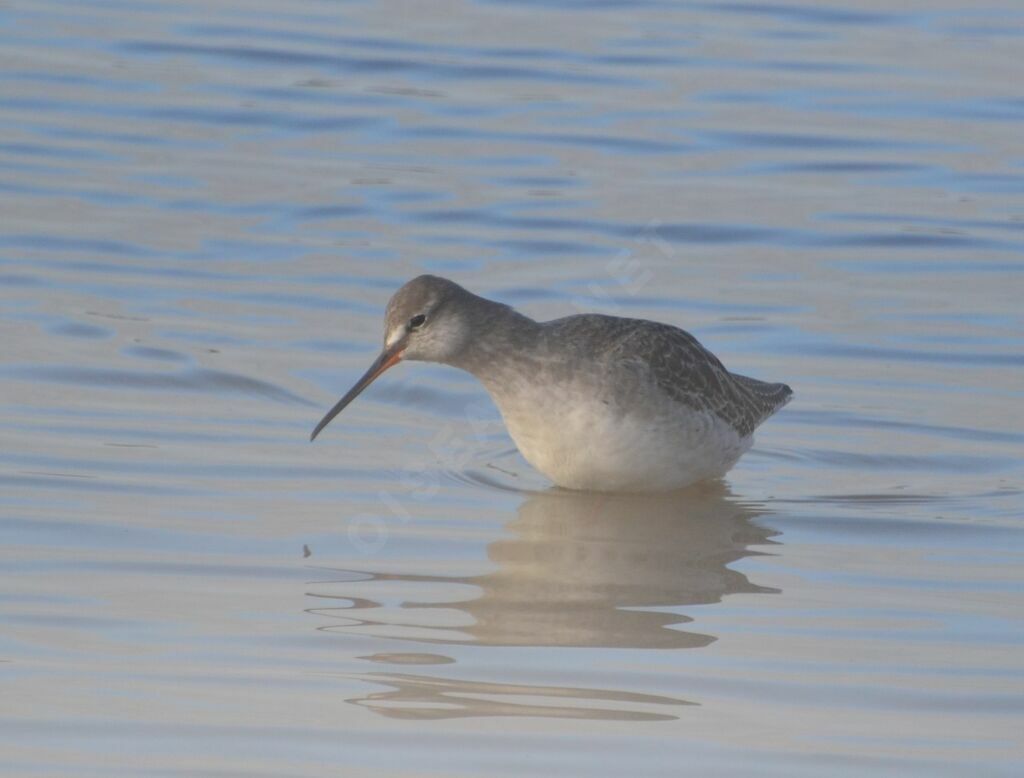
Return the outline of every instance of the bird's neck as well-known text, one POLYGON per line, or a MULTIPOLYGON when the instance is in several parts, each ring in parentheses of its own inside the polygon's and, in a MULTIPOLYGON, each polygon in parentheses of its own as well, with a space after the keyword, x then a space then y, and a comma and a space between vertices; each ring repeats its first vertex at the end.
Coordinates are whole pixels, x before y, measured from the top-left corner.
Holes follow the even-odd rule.
POLYGON ((529 365, 537 354, 537 347, 541 338, 542 325, 508 306, 479 297, 480 304, 473 306, 468 317, 471 334, 464 347, 449 363, 470 373, 489 387, 507 377, 519 374, 530 369, 529 365))

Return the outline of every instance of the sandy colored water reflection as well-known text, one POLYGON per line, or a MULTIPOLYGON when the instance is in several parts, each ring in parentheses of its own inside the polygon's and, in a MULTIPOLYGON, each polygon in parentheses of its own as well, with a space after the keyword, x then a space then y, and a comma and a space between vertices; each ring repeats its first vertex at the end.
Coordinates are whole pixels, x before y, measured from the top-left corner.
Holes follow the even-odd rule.
MULTIPOLYGON (((716 640, 713 635, 679 628, 693 619, 676 611, 681 606, 717 603, 732 593, 777 593, 727 566, 769 544, 774 533, 754 523, 759 509, 736 502, 720 483, 669 495, 592 495, 553 490, 528 496, 505 528, 509 536, 487 546, 487 557, 497 566, 493 572, 475 576, 417 575, 367 570, 339 570, 337 579, 311 588, 311 596, 344 602, 344 606, 314 607, 309 612, 332 621, 319 629, 428 642, 498 646, 675 649, 704 647, 716 640), (374 587, 384 590, 396 582, 421 589, 429 598, 391 603, 374 597, 374 587), (465 586, 473 587, 477 596, 465 599, 465 586)), ((685 700, 659 695, 576 687, 500 683, 407 673, 373 672, 351 676, 390 688, 350 700, 387 716, 402 718, 443 718, 477 716, 522 716, 638 720, 675 719, 675 715, 635 707, 691 704, 685 700)), ((438 664, 455 661, 441 654, 395 653, 365 657, 385 665, 438 664)))
POLYGON ((373 693, 349 701, 391 718, 412 719, 442 719, 491 716, 503 716, 632 721, 654 721, 676 719, 674 714, 614 706, 646 705, 657 706, 673 706, 693 704, 668 696, 567 687, 496 683, 447 679, 404 673, 371 673, 356 677, 389 687, 389 691, 373 693))
POLYGON ((590 495, 555 490, 528 496, 506 528, 511 537, 490 543, 486 555, 498 567, 491 573, 468 577, 351 570, 338 571, 344 580, 311 590, 312 596, 343 601, 344 605, 311 608, 310 612, 337 622, 320 628, 329 631, 352 631, 432 642, 473 642, 486 645, 658 648, 691 648, 709 645, 715 637, 677 628, 692 619, 675 611, 680 606, 715 603, 730 594, 778 592, 755 584, 727 565, 758 552, 750 547, 767 545, 774 533, 754 523, 758 509, 734 501, 719 483, 699 489, 665 495, 590 495), (374 588, 393 582, 412 584, 433 596, 452 587, 473 586, 478 594, 466 600, 462 587, 454 590, 455 598, 435 597, 389 604, 374 598, 374 588))

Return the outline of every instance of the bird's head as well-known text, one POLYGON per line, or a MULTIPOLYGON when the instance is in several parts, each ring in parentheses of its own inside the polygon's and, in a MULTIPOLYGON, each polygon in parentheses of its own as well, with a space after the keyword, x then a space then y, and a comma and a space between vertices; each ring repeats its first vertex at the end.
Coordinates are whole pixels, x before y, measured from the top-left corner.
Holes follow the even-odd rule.
POLYGON ((409 281, 394 294, 387 305, 385 316, 384 345, 380 354, 363 376, 322 419, 312 433, 311 440, 315 439, 321 430, 381 374, 402 360, 427 361, 451 363, 466 346, 471 334, 469 315, 472 305, 471 301, 479 299, 454 282, 437 276, 421 275, 409 281))

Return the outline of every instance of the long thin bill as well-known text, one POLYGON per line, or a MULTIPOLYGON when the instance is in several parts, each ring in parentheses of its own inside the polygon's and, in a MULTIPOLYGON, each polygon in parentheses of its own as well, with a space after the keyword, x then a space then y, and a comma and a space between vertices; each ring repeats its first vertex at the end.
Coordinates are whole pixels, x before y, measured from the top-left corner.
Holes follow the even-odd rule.
POLYGON ((399 343, 390 349, 383 351, 366 372, 357 382, 327 413, 316 426, 310 437, 310 441, 315 440, 318 435, 332 420, 381 374, 401 360, 404 350, 399 343))

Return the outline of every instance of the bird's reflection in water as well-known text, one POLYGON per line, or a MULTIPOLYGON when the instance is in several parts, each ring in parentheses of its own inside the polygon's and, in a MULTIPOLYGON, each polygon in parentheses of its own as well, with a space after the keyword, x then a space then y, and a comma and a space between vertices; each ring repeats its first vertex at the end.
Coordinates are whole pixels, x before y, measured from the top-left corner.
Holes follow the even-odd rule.
MULTIPOLYGON (((751 547, 771 544, 774 532, 753 523, 759 509, 737 501, 717 482, 683 492, 661 495, 601 495, 554 490, 529 496, 505 528, 511 536, 488 545, 488 557, 498 567, 491 573, 464 577, 362 572, 360 582, 325 584, 331 591, 311 595, 345 600, 345 607, 313 609, 316 614, 339 619, 321 629, 409 639, 421 642, 506 646, 666 649, 705 647, 716 638, 679 627, 693 619, 676 612, 680 606, 716 603, 729 594, 777 592, 755 584, 728 564, 762 552, 751 547), (387 590, 396 585, 429 593, 429 599, 385 603, 387 590)), ((625 702, 622 692, 454 680, 404 673, 369 673, 361 676, 392 688, 356 701, 392 716, 540 715, 627 718, 664 718, 665 714, 610 708, 536 704, 539 696, 625 702), (512 701, 520 695, 530 695, 530 706, 512 701)), ((636 695, 632 702, 686 703, 673 698, 636 695)))
POLYGON ((474 625, 465 630, 478 641, 490 644, 654 648, 687 648, 707 645, 714 637, 669 627, 691 621, 688 617, 656 608, 719 602, 727 594, 771 591, 754 585, 743 575, 726 565, 754 553, 748 547, 768 543, 773 533, 752 523, 753 510, 725 499, 724 490, 717 484, 694 493, 651 496, 582 494, 554 491, 529 497, 507 528, 515 537, 490 544, 488 553, 499 569, 472 581, 482 589, 480 597, 459 606, 473 617, 474 625))
POLYGON ((443 719, 492 716, 508 716, 605 720, 660 721, 676 719, 675 715, 657 710, 648 710, 647 706, 678 706, 692 703, 667 696, 630 692, 566 687, 487 682, 434 677, 407 673, 364 673, 359 678, 386 686, 389 691, 375 692, 348 701, 390 718, 413 719, 443 719))

